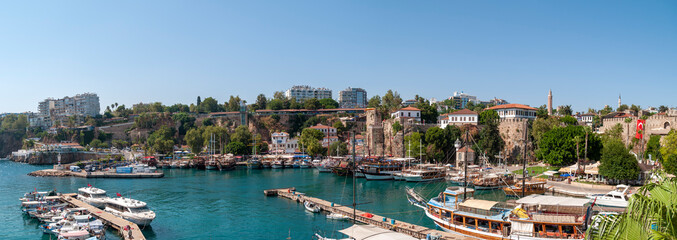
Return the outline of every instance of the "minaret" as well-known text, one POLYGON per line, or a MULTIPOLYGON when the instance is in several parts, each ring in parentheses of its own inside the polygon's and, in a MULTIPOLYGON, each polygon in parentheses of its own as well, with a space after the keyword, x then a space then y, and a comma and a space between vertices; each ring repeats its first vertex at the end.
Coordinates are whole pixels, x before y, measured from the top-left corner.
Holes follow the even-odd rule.
POLYGON ((552 89, 550 89, 550 92, 548 94, 548 115, 552 115, 552 89))
POLYGON ((618 108, 622 107, 621 106, 621 96, 619 93, 618 104, 618 108))

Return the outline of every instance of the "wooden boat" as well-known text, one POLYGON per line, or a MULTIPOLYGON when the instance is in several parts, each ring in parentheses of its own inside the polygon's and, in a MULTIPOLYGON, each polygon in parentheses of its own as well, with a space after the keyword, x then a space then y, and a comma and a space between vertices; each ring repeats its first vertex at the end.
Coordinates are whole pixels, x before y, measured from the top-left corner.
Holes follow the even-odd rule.
POLYGON ((435 164, 420 164, 415 166, 407 173, 403 173, 402 176, 406 181, 411 182, 426 182, 440 180, 445 179, 446 173, 446 167, 434 165, 435 164))
POLYGON ((474 179, 472 183, 476 190, 491 189, 499 189, 505 186, 509 186, 514 184, 514 175, 508 171, 503 173, 491 173, 483 175, 478 178, 474 179))
POLYGON ((508 196, 512 196, 517 197, 526 196, 534 194, 544 194, 549 188, 545 186, 547 182, 544 180, 527 180, 524 185, 524 189, 522 186, 522 181, 517 181, 516 185, 503 188, 504 193, 508 196))

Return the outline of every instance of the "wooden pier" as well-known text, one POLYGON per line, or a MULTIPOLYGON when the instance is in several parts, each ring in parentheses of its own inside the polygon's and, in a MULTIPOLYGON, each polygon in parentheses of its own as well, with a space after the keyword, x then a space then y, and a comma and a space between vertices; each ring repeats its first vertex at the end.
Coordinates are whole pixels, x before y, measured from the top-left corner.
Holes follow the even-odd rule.
POLYGON ((77 194, 73 193, 68 194, 62 194, 61 199, 62 201, 71 205, 74 207, 83 208, 87 209, 88 212, 95 217, 100 220, 106 225, 111 226, 117 230, 122 236, 126 240, 130 239, 139 240, 146 240, 140 229, 136 224, 116 216, 77 199, 76 198, 77 194), (131 229, 131 236, 129 231, 125 231, 124 228, 128 225, 131 229))
POLYGON ((446 240, 479 239, 459 234, 441 231, 400 221, 395 220, 393 225, 393 219, 381 216, 371 213, 374 216, 370 218, 362 216, 365 212, 359 210, 355 210, 355 216, 353 216, 353 208, 333 203, 322 199, 312 197, 295 192, 295 188, 285 188, 281 189, 275 189, 265 190, 264 193, 267 196, 278 196, 301 202, 307 201, 313 203, 324 211, 341 214, 353 218, 358 222, 375 226, 409 235, 418 239, 426 239, 426 235, 438 236, 442 239, 446 240))

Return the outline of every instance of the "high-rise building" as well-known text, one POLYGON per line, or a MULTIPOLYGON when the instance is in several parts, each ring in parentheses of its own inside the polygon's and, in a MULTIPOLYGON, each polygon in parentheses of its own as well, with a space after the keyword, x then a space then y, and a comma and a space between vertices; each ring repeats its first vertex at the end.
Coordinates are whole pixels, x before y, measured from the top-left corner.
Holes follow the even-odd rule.
MULTIPOLYGON (((98 95, 94 93, 85 93, 83 94, 79 94, 72 97, 66 97, 59 99, 48 98, 43 101, 39 102, 38 107, 39 115, 48 119, 53 123, 56 121, 63 121, 72 116, 80 117, 93 116, 100 114, 100 104, 98 95)), ((83 118, 78 121, 82 123, 83 118)))
POLYGON ((365 108, 367 105, 367 93, 365 89, 359 88, 353 88, 349 87, 349 88, 339 92, 339 104, 341 108, 365 108))
POLYGON ((474 96, 467 94, 463 92, 454 92, 454 95, 448 99, 453 100, 455 104, 455 108, 458 109, 462 109, 466 108, 468 103, 471 102, 475 104, 481 103, 480 102, 475 95, 474 96))
POLYGON ((289 99, 294 98, 300 102, 313 98, 320 99, 328 98, 332 98, 332 90, 325 88, 313 88, 309 86, 305 85, 298 85, 300 86, 295 86, 285 91, 285 97, 289 99))

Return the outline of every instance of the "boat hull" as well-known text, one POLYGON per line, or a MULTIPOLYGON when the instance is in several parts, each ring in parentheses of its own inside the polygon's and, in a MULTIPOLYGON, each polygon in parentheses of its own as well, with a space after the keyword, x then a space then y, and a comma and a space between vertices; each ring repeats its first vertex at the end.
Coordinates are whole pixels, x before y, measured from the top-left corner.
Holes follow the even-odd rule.
POLYGON ((404 180, 408 182, 425 182, 436 181, 444 179, 444 177, 422 178, 424 177, 421 176, 403 176, 404 180))
POLYGON ((393 180, 394 178, 392 174, 374 174, 364 173, 366 179, 369 180, 393 180))
POLYGON ((319 172, 330 173, 332 172, 332 169, 319 166, 317 167, 315 168, 317 168, 319 172))

